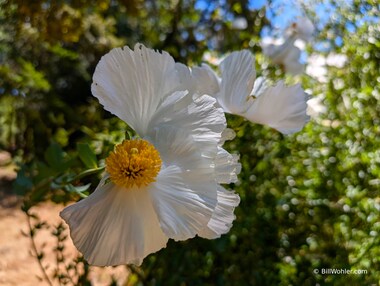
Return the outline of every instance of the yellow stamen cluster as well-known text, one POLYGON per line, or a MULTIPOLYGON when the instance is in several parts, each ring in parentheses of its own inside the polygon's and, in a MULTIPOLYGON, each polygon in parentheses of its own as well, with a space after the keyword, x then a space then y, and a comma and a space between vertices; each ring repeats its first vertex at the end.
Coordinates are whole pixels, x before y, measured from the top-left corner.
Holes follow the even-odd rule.
POLYGON ((106 159, 106 171, 109 173, 111 181, 116 185, 128 188, 135 186, 139 187, 146 186, 152 182, 154 182, 161 168, 161 160, 158 152, 150 142, 140 139, 134 140, 125 140, 120 144, 116 145, 114 150, 106 159))

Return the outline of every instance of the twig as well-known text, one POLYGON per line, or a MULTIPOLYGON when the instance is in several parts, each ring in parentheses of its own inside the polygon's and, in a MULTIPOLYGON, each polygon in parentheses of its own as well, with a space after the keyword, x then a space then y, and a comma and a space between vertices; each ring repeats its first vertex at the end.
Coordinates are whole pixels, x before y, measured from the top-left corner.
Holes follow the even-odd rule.
POLYGON ((53 286, 53 285, 48 276, 42 264, 41 260, 34 238, 34 231, 32 227, 30 217, 31 217, 28 211, 25 211, 26 215, 27 215, 27 219, 29 230, 31 240, 32 244, 32 248, 34 252, 37 257, 38 263, 44 277, 47 283, 51 286, 53 286))

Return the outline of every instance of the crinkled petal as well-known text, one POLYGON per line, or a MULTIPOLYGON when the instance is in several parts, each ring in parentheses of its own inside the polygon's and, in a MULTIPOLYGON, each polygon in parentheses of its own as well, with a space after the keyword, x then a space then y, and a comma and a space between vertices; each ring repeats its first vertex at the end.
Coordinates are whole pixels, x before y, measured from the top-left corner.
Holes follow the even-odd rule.
POLYGON ((265 92, 254 100, 252 105, 249 109, 243 116, 252 122, 267 125, 278 130, 284 134, 288 134, 296 132, 302 129, 302 128, 309 119, 306 113, 307 106, 306 102, 308 98, 305 92, 304 92, 299 84, 292 86, 287 86, 281 81, 274 86, 267 88, 265 92))
MULTIPOLYGON (((159 151, 162 160, 166 166, 174 165, 180 167, 183 172, 190 172, 195 170, 208 178, 213 185, 215 178, 214 160, 216 156, 217 146, 210 141, 208 144, 202 143, 197 144, 191 134, 190 134, 184 130, 178 130, 174 129, 169 126, 163 126, 155 132, 153 139, 154 139, 156 149, 159 151)), ((197 178, 193 179, 197 181, 197 178)))
MULTIPOLYGON (((172 153, 168 156, 178 156, 176 152, 177 148, 173 148, 173 144, 179 141, 173 141, 169 142, 163 133, 177 133, 179 137, 181 133, 186 133, 189 141, 185 144, 193 144, 195 148, 201 151, 202 155, 211 158, 215 158, 217 151, 217 145, 221 138, 221 134, 226 127, 226 119, 222 109, 215 107, 216 102, 215 98, 205 95, 193 99, 191 95, 184 92, 175 92, 163 102, 153 118, 149 128, 150 132, 147 135, 150 139, 157 147, 160 152, 164 157, 167 154, 172 153)), ((171 134, 171 138, 177 135, 171 134)))
POLYGON ((179 62, 175 63, 175 67, 179 76, 181 86, 180 90, 181 88, 184 92, 186 90, 191 94, 196 92, 196 85, 195 80, 192 75, 191 69, 187 66, 181 63, 177 63, 179 62))
POLYGON ((247 104, 248 96, 252 90, 256 74, 254 64, 253 55, 247 50, 242 50, 244 51, 233 52, 222 62, 220 67, 222 76, 221 77, 220 91, 217 95, 218 102, 226 112, 234 114, 240 114, 246 111, 248 106, 247 104))
POLYGON ((227 128, 222 132, 221 136, 221 140, 219 141, 219 145, 222 146, 226 141, 230 141, 233 140, 236 136, 236 134, 234 130, 229 128, 227 128))
POLYGON ((116 186, 113 183, 103 184, 104 179, 92 195, 76 203, 65 208, 60 214, 70 228, 70 234, 75 245, 89 263, 98 266, 108 266, 133 263, 139 265, 146 256, 157 251, 166 246, 168 238, 162 231, 159 224, 158 218, 153 208, 149 194, 146 189, 131 189, 127 190, 116 186))
POLYGON ((198 234, 201 238, 202 237, 210 239, 214 239, 219 237, 223 234, 227 233, 231 229, 233 221, 235 220, 234 209, 238 206, 240 202, 240 198, 238 194, 234 193, 233 191, 229 191, 220 186, 219 185, 217 192, 217 198, 218 202, 211 219, 205 228, 201 230, 198 234))
POLYGON ((200 95, 206 94, 208 95, 212 95, 216 94, 219 90, 219 84, 220 80, 216 74, 209 65, 203 63, 201 66, 197 67, 193 67, 192 70, 193 77, 196 79, 196 83, 198 87, 197 93, 200 95))
POLYGON ((215 171, 217 183, 224 184, 236 183, 238 180, 237 176, 241 170, 241 165, 238 161, 240 156, 236 154, 231 154, 221 147, 219 147, 217 156, 215 160, 215 171))
POLYGON ((162 101, 176 89, 180 83, 173 58, 166 52, 160 53, 139 44, 132 50, 128 47, 112 49, 109 53, 102 57, 96 68, 93 78, 92 91, 93 95, 98 98, 104 108, 117 116, 133 128, 140 136, 144 136, 151 118, 162 101))
POLYGON ((192 67, 191 69, 184 65, 180 63, 176 63, 176 67, 178 71, 181 83, 181 90, 188 90, 190 94, 205 95, 203 94, 212 95, 216 94, 219 90, 219 80, 217 76, 213 70, 207 64, 203 64, 200 66, 192 67))
POLYGON ((202 229, 207 225, 210 220, 217 203, 217 185, 213 177, 208 176, 201 171, 195 170, 184 171, 178 166, 172 165, 160 171, 160 175, 155 182, 150 184, 148 188, 150 194, 163 231, 167 236, 176 240, 185 240, 193 237, 202 229))

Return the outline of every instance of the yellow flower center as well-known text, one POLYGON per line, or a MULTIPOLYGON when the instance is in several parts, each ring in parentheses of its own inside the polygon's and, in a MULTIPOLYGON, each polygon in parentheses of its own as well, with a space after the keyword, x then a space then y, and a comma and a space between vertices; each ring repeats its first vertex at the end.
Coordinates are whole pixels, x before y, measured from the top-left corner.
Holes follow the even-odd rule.
POLYGON ((145 140, 137 139, 135 140, 125 140, 120 144, 116 145, 114 150, 106 159, 106 171, 109 173, 111 181, 116 185, 128 188, 135 186, 139 187, 146 186, 152 182, 154 182, 161 168, 161 160, 158 152, 152 144, 145 140))

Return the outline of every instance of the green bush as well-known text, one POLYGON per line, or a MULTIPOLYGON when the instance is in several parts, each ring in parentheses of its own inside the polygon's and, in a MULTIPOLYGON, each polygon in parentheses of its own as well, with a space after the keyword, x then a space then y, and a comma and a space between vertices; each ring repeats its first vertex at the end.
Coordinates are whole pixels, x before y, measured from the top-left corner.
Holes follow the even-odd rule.
MULTIPOLYGON (((232 186, 241 196, 241 202, 235 213, 237 218, 231 231, 217 240, 194 239, 179 243, 170 241, 167 248, 146 258, 141 268, 131 267, 130 285, 376 285, 380 279, 380 198, 380 103, 380 32, 378 26, 379 5, 374 1, 357 1, 340 7, 326 1, 336 12, 322 25, 324 13, 316 13, 319 4, 305 4, 303 8, 317 24, 318 30, 314 43, 308 46, 308 52, 323 55, 338 53, 347 56, 347 61, 343 68, 328 67, 325 84, 305 75, 295 78, 285 75, 278 66, 273 66, 263 57, 259 43, 261 30, 272 22, 268 15, 279 13, 275 5, 252 10, 247 1, 209 1, 209 6, 201 13, 193 1, 98 1, 0 1, 0 148, 12 151, 20 167, 14 190, 24 196, 24 211, 30 216, 30 207, 44 200, 67 203, 93 191, 99 179, 97 174, 102 170, 103 160, 116 143, 121 141, 129 129, 126 125, 104 111, 90 93, 91 77, 99 58, 113 47, 141 42, 150 47, 166 50, 182 63, 199 64, 205 52, 211 50, 219 55, 246 47, 255 53, 258 73, 275 79, 284 78, 290 82, 298 81, 315 96, 322 94, 327 111, 307 124, 303 131, 291 136, 284 136, 272 129, 252 124, 236 116, 228 116, 228 125, 238 133, 236 138, 226 144, 227 150, 241 154, 242 171, 239 184, 232 186), (323 275, 320 270, 329 268, 358 270, 368 270, 366 275, 323 275), (247 18, 248 28, 241 31, 233 30, 231 20, 239 15, 247 18)), ((86 281, 86 273, 78 281, 86 281)), ((81 286, 89 282, 76 282, 81 286)))

